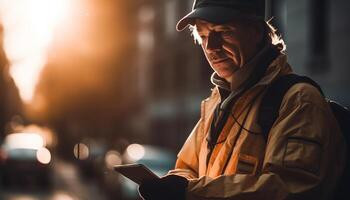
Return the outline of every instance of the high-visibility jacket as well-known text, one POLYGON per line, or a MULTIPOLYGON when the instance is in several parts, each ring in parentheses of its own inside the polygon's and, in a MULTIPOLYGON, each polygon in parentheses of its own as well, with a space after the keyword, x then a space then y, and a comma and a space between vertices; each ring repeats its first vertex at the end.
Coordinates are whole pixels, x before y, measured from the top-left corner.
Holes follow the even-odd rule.
POLYGON ((262 130, 257 123, 257 119, 261 100, 267 87, 272 81, 281 76, 293 72, 287 61, 286 55, 280 55, 270 64, 263 78, 256 84, 245 92, 233 105, 231 115, 224 126, 210 157, 207 163, 208 147, 207 139, 214 111, 217 105, 221 101, 217 86, 213 90, 211 96, 201 102, 201 117, 183 146, 179 153, 175 168, 168 173, 186 177, 189 181, 186 196, 187 200, 220 199, 244 199, 255 200, 264 199, 268 200, 281 199, 331 199, 338 180, 342 173, 345 163, 345 143, 336 120, 324 98, 316 88, 306 83, 299 83, 293 86, 283 98, 278 117, 271 129, 267 141, 262 134, 262 130))

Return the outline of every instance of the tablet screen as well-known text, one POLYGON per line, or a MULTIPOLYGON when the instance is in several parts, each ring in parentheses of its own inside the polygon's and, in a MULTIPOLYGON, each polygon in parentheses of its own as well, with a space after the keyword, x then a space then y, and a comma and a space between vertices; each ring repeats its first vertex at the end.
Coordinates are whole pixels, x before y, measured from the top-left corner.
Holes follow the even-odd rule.
POLYGON ((160 178, 149 169, 145 166, 141 164, 127 164, 125 165, 118 165, 114 166, 114 170, 120 173, 124 176, 136 183, 140 185, 143 181, 147 180, 156 179, 160 178))

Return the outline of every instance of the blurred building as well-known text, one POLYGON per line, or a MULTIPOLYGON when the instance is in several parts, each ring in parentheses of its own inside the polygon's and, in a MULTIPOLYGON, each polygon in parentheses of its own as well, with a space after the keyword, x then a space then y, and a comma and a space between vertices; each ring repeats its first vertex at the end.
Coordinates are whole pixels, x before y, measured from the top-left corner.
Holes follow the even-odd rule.
POLYGON ((9 65, 4 49, 3 32, 3 28, 0 23, 0 143, 4 137, 8 132, 8 126, 14 116, 22 114, 22 104, 20 99, 18 90, 13 80, 10 76, 9 71, 9 65))
POLYGON ((350 78, 348 74, 350 73, 350 57, 348 56, 350 47, 350 40, 348 36, 350 32, 350 23, 348 19, 350 6, 350 2, 345 0, 332 1, 328 0, 286 0, 287 8, 286 39, 288 47, 289 61, 294 68, 296 72, 309 75, 315 79, 322 87, 326 95, 332 99, 339 101, 345 105, 350 106, 350 95, 348 91, 350 84, 350 78))
POLYGON ((3 28, 1 24, 0 25, 0 140, 1 142, 4 137, 5 126, 6 122, 4 114, 5 108, 6 107, 4 99, 5 99, 5 84, 4 75, 5 68, 7 65, 7 61, 3 47, 3 28))
POLYGON ((180 33, 176 32, 175 27, 178 20, 190 10, 192 2, 188 1, 170 0, 156 0, 152 1, 145 1, 137 5, 137 14, 136 37, 138 52, 135 64, 137 67, 137 83, 140 96, 145 97, 142 111, 135 120, 142 123, 139 133, 149 135, 148 142, 155 144, 169 147, 175 150, 179 148, 199 118, 200 100, 210 95, 210 83, 209 78, 211 74, 211 70, 202 54, 200 46, 195 44, 189 30, 180 33))

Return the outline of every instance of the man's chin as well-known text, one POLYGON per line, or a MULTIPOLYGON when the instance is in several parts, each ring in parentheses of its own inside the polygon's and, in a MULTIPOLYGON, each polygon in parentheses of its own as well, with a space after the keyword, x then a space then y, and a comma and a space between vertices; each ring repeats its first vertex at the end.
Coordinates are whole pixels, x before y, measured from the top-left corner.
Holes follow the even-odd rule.
POLYGON ((220 78, 224 79, 228 82, 231 83, 233 77, 233 73, 217 73, 220 78))

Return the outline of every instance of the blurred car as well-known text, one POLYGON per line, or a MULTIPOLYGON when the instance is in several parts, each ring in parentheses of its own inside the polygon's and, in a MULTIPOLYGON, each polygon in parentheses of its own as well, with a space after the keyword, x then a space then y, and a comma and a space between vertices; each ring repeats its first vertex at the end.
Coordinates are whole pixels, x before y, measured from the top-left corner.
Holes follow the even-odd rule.
POLYGON ((44 147, 44 140, 40 135, 32 133, 14 133, 6 136, 3 143, 0 148, 0 162, 1 178, 1 182, 3 186, 10 186, 13 184, 20 185, 29 185, 38 184, 42 187, 50 187, 51 183, 51 168, 50 164, 51 158, 51 154, 49 150, 44 147))
MULTIPOLYGON (((135 144, 130 144, 127 148, 123 154, 122 159, 123 157, 123 164, 127 164, 136 163, 142 164, 148 167, 152 171, 159 176, 165 176, 169 170, 174 168, 175 163, 176 159, 176 155, 174 153, 167 149, 155 146, 135 144)), ((132 181, 120 175, 119 178, 121 190, 121 194, 123 199, 138 199, 138 190, 137 192, 138 185, 132 181)))

